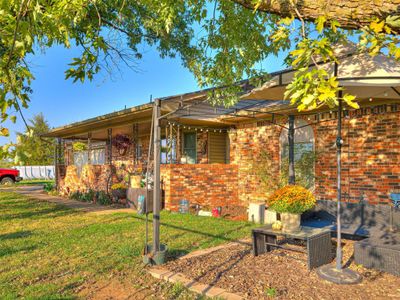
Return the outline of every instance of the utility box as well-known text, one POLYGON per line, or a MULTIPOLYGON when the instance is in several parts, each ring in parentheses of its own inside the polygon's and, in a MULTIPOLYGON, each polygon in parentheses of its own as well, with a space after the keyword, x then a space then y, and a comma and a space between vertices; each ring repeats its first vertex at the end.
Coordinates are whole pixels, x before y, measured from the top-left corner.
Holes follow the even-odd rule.
POLYGON ((263 203, 251 203, 249 204, 248 213, 248 220, 252 222, 260 224, 264 224, 265 214, 265 204, 263 203))
POLYGON ((128 202, 128 206, 132 208, 137 209, 139 213, 143 214, 152 212, 153 204, 153 191, 151 190, 146 190, 146 188, 128 188, 127 196, 128 202))

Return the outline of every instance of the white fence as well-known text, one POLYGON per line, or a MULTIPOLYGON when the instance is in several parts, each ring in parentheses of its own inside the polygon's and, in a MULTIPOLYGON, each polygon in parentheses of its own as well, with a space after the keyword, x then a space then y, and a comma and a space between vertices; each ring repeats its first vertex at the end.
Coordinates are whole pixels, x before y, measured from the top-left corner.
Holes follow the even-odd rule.
POLYGON ((20 171, 20 175, 23 179, 27 180, 36 179, 54 179, 55 177, 55 170, 54 166, 18 166, 14 168, 20 171))

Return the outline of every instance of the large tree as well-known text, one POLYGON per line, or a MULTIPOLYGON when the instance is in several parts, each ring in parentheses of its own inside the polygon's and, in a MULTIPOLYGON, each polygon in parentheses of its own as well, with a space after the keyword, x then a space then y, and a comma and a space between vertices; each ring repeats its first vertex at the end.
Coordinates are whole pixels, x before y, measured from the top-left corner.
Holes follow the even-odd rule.
MULTIPOLYGON (((332 45, 356 40, 360 50, 370 52, 372 56, 381 53, 400 59, 398 32, 400 27, 399 10, 399 0, 382 1, 340 0, 334 1, 294 0, 136 0, 3 0, 0 5, 0 98, 1 120, 16 120, 13 111, 20 112, 28 106, 31 90, 30 86, 33 79, 28 58, 37 51, 44 51, 55 44, 61 44, 68 48, 72 45, 81 48, 81 55, 73 59, 65 76, 75 81, 89 79, 102 70, 112 71, 120 63, 125 63, 135 68, 142 55, 141 50, 143 44, 151 45, 159 51, 161 57, 178 56, 182 62, 194 75, 200 87, 225 86, 210 93, 210 100, 228 105, 237 101, 236 93, 239 87, 233 84, 245 78, 254 78, 256 85, 266 78, 268 71, 264 66, 265 59, 284 50, 290 50, 285 63, 298 70, 292 84, 288 88, 287 97, 301 109, 311 109, 326 104, 333 106, 337 105, 338 82, 332 74, 328 74, 320 67, 310 74, 305 67, 321 60, 336 60, 332 45)), ((344 99, 349 105, 356 106, 351 95, 344 95, 344 99)), ((2 135, 8 133, 7 128, 1 128, 2 135)))
POLYGON ((16 132, 16 142, 3 146, 3 151, 7 152, 9 157, 13 161, 15 165, 52 165, 54 162, 54 143, 47 140, 42 139, 41 135, 49 132, 50 128, 42 113, 36 115, 30 120, 28 129, 24 132, 16 132))

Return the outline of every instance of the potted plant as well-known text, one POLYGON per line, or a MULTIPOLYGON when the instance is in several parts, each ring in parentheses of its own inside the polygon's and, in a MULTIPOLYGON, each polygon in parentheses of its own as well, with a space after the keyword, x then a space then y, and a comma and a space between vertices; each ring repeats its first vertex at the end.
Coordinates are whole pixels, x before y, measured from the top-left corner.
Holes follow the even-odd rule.
POLYGON ((300 229, 301 214, 315 206, 316 200, 314 196, 310 191, 303 187, 295 185, 288 185, 284 187, 277 190, 268 198, 267 203, 270 209, 279 213, 280 213, 283 231, 294 232, 300 229))
POLYGON ((111 187, 112 192, 112 196, 115 198, 120 199, 125 199, 126 197, 127 191, 127 187, 125 183, 124 182, 120 182, 120 183, 113 184, 111 187))

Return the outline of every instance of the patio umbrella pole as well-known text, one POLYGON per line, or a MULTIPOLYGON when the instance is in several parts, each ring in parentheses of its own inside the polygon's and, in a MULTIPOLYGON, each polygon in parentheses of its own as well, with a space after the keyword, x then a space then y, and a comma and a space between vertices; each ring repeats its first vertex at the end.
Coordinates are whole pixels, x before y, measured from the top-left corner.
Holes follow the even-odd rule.
POLYGON ((154 175, 153 202, 153 252, 155 256, 160 250, 160 188, 160 137, 161 133, 160 124, 160 100, 156 98, 154 105, 155 112, 154 117, 154 133, 153 137, 154 143, 154 175))
POLYGON ((336 144, 337 148, 337 239, 336 262, 336 267, 338 271, 342 270, 342 258, 341 235, 341 151, 343 142, 342 137, 342 96, 342 91, 339 91, 339 104, 338 109, 337 132, 336 144))
POLYGON ((337 217, 337 238, 336 261, 336 267, 330 264, 322 266, 318 270, 318 275, 322 278, 328 281, 338 284, 355 284, 360 282, 361 278, 359 274, 348 268, 344 269, 342 267, 342 257, 341 234, 341 151, 343 143, 342 136, 342 112, 343 108, 342 97, 342 91, 339 91, 338 95, 339 101, 338 109, 337 132, 336 144, 337 148, 337 217))

